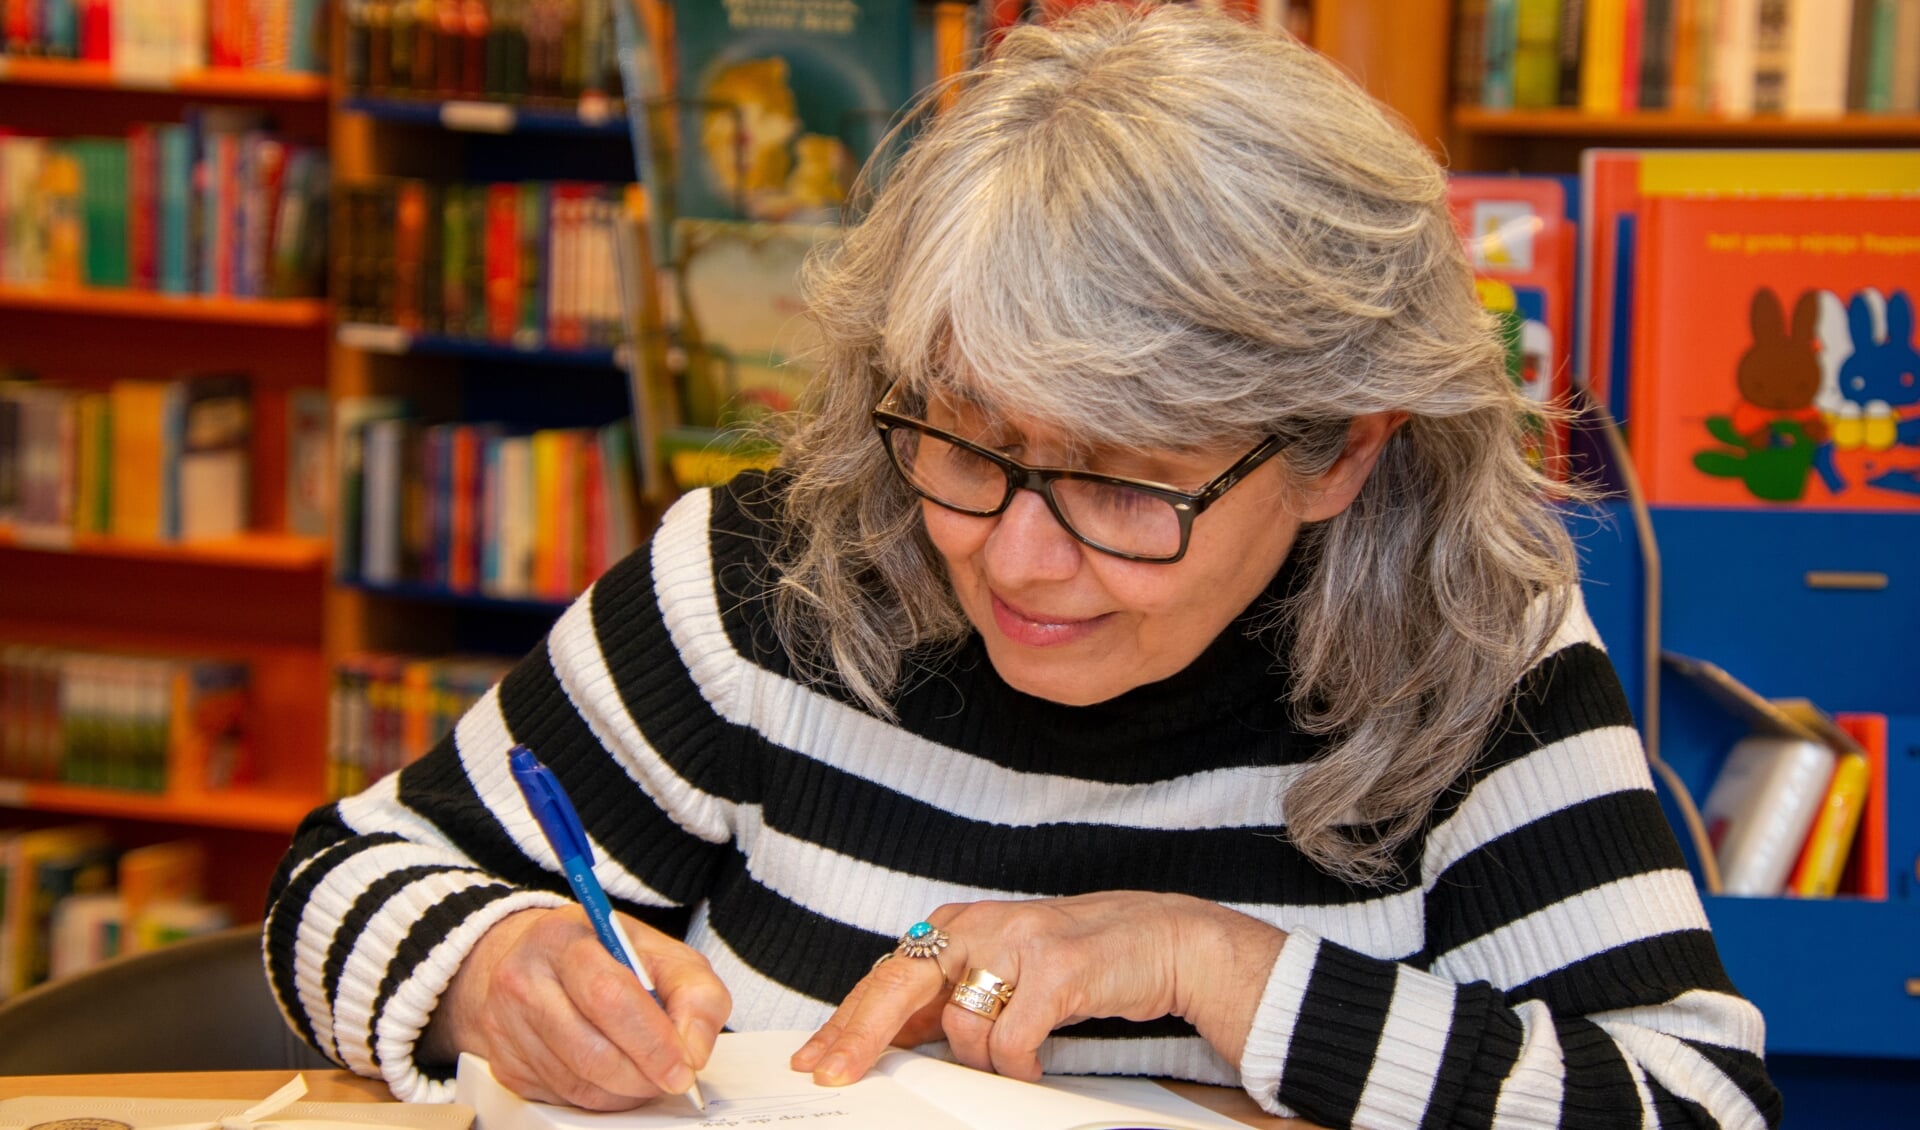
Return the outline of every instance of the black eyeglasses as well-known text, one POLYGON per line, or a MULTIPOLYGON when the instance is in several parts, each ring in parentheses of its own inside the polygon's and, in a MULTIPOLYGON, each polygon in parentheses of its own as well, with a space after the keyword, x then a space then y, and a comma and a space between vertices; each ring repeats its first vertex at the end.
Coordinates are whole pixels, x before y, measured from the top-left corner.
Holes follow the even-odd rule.
POLYGON ((1196 492, 1184 491, 1159 483, 1069 469, 1033 467, 897 411, 897 388, 890 388, 871 415, 897 471, 918 495, 952 511, 978 517, 993 517, 1005 511, 1019 488, 1039 492, 1060 525, 1075 539, 1096 550, 1128 560, 1157 563, 1178 562, 1187 551, 1193 519, 1246 476, 1285 447, 1287 442, 1272 434, 1196 492))

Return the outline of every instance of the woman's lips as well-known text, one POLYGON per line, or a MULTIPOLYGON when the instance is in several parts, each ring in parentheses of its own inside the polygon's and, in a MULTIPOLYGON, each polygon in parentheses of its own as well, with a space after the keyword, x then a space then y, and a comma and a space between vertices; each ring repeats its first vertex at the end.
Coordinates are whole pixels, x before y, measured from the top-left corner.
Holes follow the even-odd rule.
POLYGON ((1091 634, 1105 617, 1101 616, 1081 619, 1056 619, 1045 613, 1032 613, 1012 606, 996 595, 991 595, 994 622, 1002 634, 1012 642, 1031 647, 1053 647, 1075 642, 1091 634))

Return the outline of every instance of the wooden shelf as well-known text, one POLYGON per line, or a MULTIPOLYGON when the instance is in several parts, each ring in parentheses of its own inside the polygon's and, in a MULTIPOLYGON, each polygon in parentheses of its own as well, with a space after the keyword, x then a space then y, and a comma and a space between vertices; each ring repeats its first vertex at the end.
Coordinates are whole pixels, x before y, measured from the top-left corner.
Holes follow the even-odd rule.
POLYGON ((323 539, 267 534, 247 534, 235 538, 187 542, 147 541, 88 534, 73 535, 64 531, 43 532, 0 526, 0 549, 79 554, 93 557, 148 561, 158 560, 275 571, 301 571, 321 568, 328 560, 328 543, 323 539))
POLYGON ((489 341, 413 332, 394 326, 354 322, 336 326, 336 340, 344 347, 391 356, 441 356, 514 363, 529 363, 553 366, 609 369, 625 367, 625 348, 558 348, 543 346, 523 347, 489 341))
POLYGON ((318 791, 311 794, 270 793, 239 789, 207 794, 157 794, 47 782, 0 779, 0 806, 92 816, 282 833, 290 833, 311 810, 325 801, 318 791))
POLYGON ((250 100, 325 101, 331 86, 324 75, 229 68, 214 68, 170 73, 129 71, 98 62, 4 56, 0 54, 0 83, 81 89, 155 91, 202 97, 227 97, 250 100))
POLYGON ((1845 144, 1866 140, 1920 140, 1920 114, 1853 114, 1837 117, 1799 117, 1768 115, 1732 118, 1717 115, 1671 111, 1643 111, 1597 114, 1574 109, 1523 110, 1494 110, 1477 107, 1456 108, 1451 121, 1457 131, 1489 136, 1778 141, 1802 144, 1824 140, 1845 144))
POLYGON ((64 289, 40 287, 0 286, 0 310, 11 309, 248 325, 294 329, 316 329, 324 326, 328 318, 328 305, 321 299, 244 299, 165 294, 128 290, 87 288, 64 289))
POLYGON ((438 128, 467 133, 500 134, 546 133, 624 138, 630 136, 630 128, 620 103, 610 101, 603 106, 574 109, 488 101, 415 99, 354 95, 341 100, 340 109, 384 122, 438 128))

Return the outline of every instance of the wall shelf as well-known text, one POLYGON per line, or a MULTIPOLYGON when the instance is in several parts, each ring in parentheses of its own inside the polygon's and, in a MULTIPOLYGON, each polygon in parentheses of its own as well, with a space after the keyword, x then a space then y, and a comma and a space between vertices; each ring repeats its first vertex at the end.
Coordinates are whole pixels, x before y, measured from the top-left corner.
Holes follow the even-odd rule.
POLYGON ((101 62, 5 56, 0 54, 0 83, 76 89, 161 92, 199 97, 221 97, 251 100, 324 102, 331 86, 325 75, 232 68, 212 68, 175 72, 132 71, 101 62))
POLYGON ((306 814, 325 800, 319 793, 295 794, 234 789, 218 793, 185 794, 140 792, 41 781, 0 780, 0 806, 70 814, 289 834, 306 814))
POLYGON ((270 534, 247 534, 239 537, 187 542, 147 541, 59 530, 41 531, 0 526, 0 549, 71 554, 115 559, 177 561, 195 564, 279 571, 300 571, 320 568, 328 558, 326 540, 270 534))
POLYGON ((470 133, 505 134, 549 133, 617 137, 628 137, 629 126, 618 103, 609 103, 603 110, 546 108, 491 101, 400 99, 356 95, 341 100, 341 110, 388 122, 430 127, 470 133))
POLYGON ((624 368, 624 350, 605 348, 554 348, 542 346, 525 347, 476 339, 412 332, 399 327, 364 323, 342 323, 336 329, 336 340, 343 346, 368 352, 392 356, 437 356, 501 362, 608 369, 624 368))
POLYGON ((317 299, 248 299, 171 294, 115 289, 0 286, 0 310, 23 310, 247 325, 292 329, 320 329, 328 320, 327 302, 317 299))

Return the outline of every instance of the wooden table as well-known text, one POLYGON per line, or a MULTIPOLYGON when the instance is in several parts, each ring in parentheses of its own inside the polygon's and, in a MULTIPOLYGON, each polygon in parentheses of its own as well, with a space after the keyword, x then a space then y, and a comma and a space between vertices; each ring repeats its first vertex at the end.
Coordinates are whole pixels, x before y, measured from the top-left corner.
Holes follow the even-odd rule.
MULTIPOLYGON (((254 1100, 265 1097, 292 1078, 292 1070, 94 1075, 0 1076, 0 1100, 29 1095, 53 1096, 80 1095, 254 1100)), ((1307 1122, 1270 1117, 1259 1110, 1241 1090, 1172 1081, 1163 1085, 1193 1101, 1249 1125, 1274 1130, 1311 1130, 1307 1122)), ((323 1071, 304 1071, 309 1088, 302 1101, 329 1102, 392 1101, 384 1083, 339 1070, 323 1071)))

